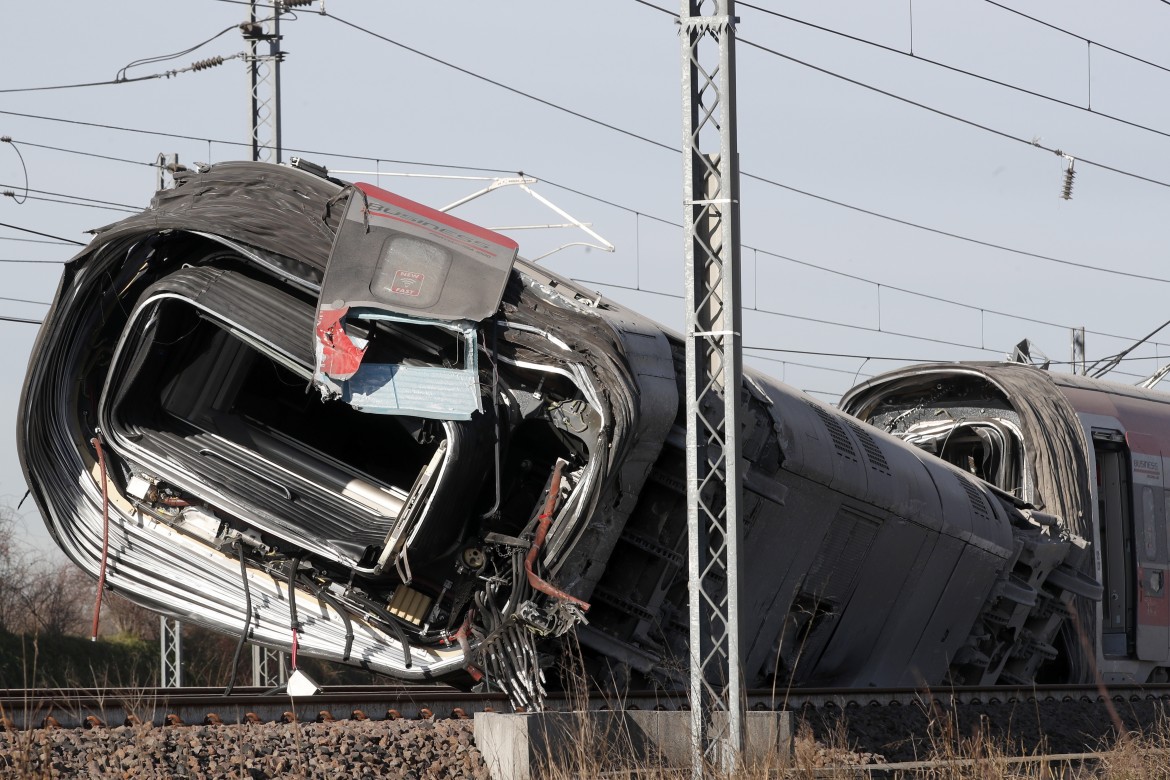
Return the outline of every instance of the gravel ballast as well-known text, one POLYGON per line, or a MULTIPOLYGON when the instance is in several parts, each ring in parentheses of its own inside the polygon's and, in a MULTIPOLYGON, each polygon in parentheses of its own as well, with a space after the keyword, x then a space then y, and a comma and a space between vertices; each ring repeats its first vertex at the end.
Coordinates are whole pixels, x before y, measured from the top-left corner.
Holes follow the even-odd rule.
POLYGON ((471 720, 347 720, 328 723, 102 727, 89 729, 38 729, 0 733, 0 772, 3 776, 134 778, 261 778, 294 777, 339 779, 344 778, 489 778, 489 773, 474 742, 471 720))

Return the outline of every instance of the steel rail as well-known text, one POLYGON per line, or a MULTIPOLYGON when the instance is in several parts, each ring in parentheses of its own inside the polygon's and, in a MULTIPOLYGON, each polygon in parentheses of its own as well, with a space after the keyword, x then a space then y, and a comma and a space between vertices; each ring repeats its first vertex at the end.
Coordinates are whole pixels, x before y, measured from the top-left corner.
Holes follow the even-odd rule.
MULTIPOLYGON (((170 720, 188 724, 203 723, 212 713, 224 723, 274 722, 294 716, 301 722, 318 720, 323 712, 336 719, 350 718, 358 710, 371 719, 469 717, 480 711, 512 712, 513 708, 504 693, 471 693, 447 686, 400 685, 392 686, 325 686, 314 696, 292 699, 285 693, 262 688, 238 687, 229 695, 217 688, 0 689, 0 721, 4 728, 24 729, 41 727, 49 715, 63 728, 84 726, 90 715, 111 728, 132 720, 162 724, 170 720)), ((747 692, 748 707, 753 710, 844 709, 914 706, 948 708, 957 705, 1051 702, 1103 702, 1107 698, 1116 703, 1156 700, 1170 703, 1170 684, 1114 685, 1103 690, 1093 685, 965 687, 942 690, 899 688, 752 690, 747 692)), ((634 691, 618 696, 572 692, 549 692, 546 708, 558 711, 640 709, 676 710, 689 709, 686 692, 634 691)))

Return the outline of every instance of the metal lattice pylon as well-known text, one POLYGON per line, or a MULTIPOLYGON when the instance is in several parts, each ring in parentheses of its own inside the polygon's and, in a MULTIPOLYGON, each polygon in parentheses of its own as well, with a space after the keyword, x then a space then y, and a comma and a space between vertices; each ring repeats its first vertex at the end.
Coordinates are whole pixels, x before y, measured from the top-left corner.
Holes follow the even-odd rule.
POLYGON ((182 687, 182 626, 179 620, 160 614, 160 687, 182 687))
POLYGON ((738 424, 742 373, 741 314, 739 268, 739 206, 738 163, 735 135, 734 60, 734 0, 683 0, 681 17, 684 139, 683 144, 686 280, 687 499, 688 503, 691 722, 694 777, 702 777, 705 769, 714 765, 731 772, 743 749, 743 685, 738 614, 741 483, 739 474, 741 446, 738 424))
POLYGON ((250 82, 250 136, 252 160, 279 163, 282 155, 280 81, 280 64, 285 54, 280 48, 279 16, 284 7, 282 0, 271 0, 270 5, 260 0, 251 0, 249 23, 242 28, 248 47, 247 58, 250 82), (261 53, 266 43, 268 52, 261 53))
POLYGON ((258 687, 271 688, 285 684, 288 678, 288 671, 286 661, 286 655, 281 651, 257 645, 252 645, 253 675, 253 685, 258 687))

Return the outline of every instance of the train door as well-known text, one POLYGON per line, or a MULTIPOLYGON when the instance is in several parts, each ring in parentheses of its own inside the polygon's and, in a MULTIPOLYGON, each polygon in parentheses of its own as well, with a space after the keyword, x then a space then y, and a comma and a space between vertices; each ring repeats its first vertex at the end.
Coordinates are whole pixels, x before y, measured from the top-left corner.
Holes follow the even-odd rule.
POLYGON ((1166 514, 1161 445, 1159 438, 1146 434, 1128 432, 1126 436, 1130 456, 1132 491, 1133 537, 1135 575, 1135 656, 1142 661, 1165 662, 1170 654, 1170 609, 1166 581, 1169 565, 1166 547, 1166 514))
POLYGON ((1134 572, 1133 521, 1128 458, 1124 434, 1118 431, 1093 428, 1092 432, 1096 464, 1097 502, 1103 585, 1102 614, 1102 651, 1105 657, 1132 657, 1134 650, 1134 572))

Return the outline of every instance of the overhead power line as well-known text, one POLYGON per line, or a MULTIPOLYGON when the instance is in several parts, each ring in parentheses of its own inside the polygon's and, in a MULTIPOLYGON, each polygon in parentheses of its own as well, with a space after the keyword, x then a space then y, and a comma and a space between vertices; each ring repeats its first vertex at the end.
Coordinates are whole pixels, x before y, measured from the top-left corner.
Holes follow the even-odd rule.
MULTIPOLYGON (((141 209, 122 208, 123 207, 81 202, 65 199, 31 195, 24 195, 19 202, 23 203, 26 200, 36 201, 64 205, 68 205, 120 212, 121 213, 138 213, 141 209)), ((16 199, 17 195, 13 190, 1 190, 0 196, 16 199)))
POLYGON ((61 242, 80 246, 84 246, 85 242, 77 241, 23 227, 6 223, 0 222, 0 227, 4 227, 31 234, 57 240, 61 242))
MULTIPOLYGON (((1159 129, 1097 110, 1085 105, 1065 100, 1034 90, 996 79, 907 51, 836 30, 772 10, 741 1, 739 5, 782 19, 888 52, 896 54, 1008 89, 1069 108, 1095 115, 1108 120, 1165 137, 1170 137, 1170 132, 1159 129)), ((1074 34, 1069 33, 1091 45, 1114 52, 1163 70, 1170 70, 1158 65, 1111 48, 1074 34)), ((985 1, 1009 11, 1013 10, 1000 5, 992 0, 985 1)), ((746 41, 747 45, 770 50, 746 41)), ((815 67, 794 59, 792 61, 811 67, 815 67)), ((1137 175, 1119 171, 1115 171, 1127 175, 1137 175)), ((857 85, 866 86, 859 82, 853 81, 857 85)), ((1026 17, 1037 22, 1033 17, 1026 17)), ((777 53, 778 56, 789 57, 777 53)))
MULTIPOLYGON (((880 219, 954 239, 1026 257, 1095 272, 1169 284, 1169 279, 1080 263, 1004 245, 925 225, 885 214, 821 195, 748 172, 741 172, 742 176, 804 196, 880 219)), ((574 115, 661 148, 676 152, 678 149, 595 119, 508 86, 404 45, 354 24, 331 15, 335 19, 358 30, 459 71, 507 90, 574 115)), ((9 111, 0 110, 0 114, 102 128, 120 131, 243 147, 250 145, 245 143, 136 128, 129 128, 112 125, 9 111)), ((451 165, 421 163, 315 150, 289 150, 304 154, 314 154, 397 164, 422 165, 462 170, 471 170, 501 173, 515 173, 511 170, 451 165)), ((1013 140, 1035 145, 1033 142, 972 123, 977 126, 1013 140)), ((1086 164, 1095 165, 1111 170, 1118 170, 1087 160, 1081 160, 1086 164)), ((1135 174, 1135 177, 1155 183, 1164 184, 1135 174)), ((555 186, 582 194, 570 188, 549 182, 555 186)), ((653 4, 639 0, 645 5, 656 8, 653 4)), ((1059 151, 1040 146, 1047 151, 1059 151)), ((816 68, 831 75, 838 75, 816 68)), ((657 8, 667 13, 665 9, 657 8)), ((874 88, 861 84, 867 88, 874 88)))
MULTIPOLYGON (((1027 139, 933 107, 923 103, 813 64, 783 53, 775 49, 739 37, 740 43, 831 77, 932 113, 1015 142, 1034 147, 1063 157, 1066 153, 1061 149, 1045 146, 1036 139, 1027 139)), ((1098 162, 1076 155, 1077 162, 1156 185, 1170 188, 1170 183, 1098 162)), ((1144 128, 1165 136, 1170 138, 1170 132, 1157 131, 1150 128, 1144 128)))
MULTIPOLYGON (((1006 350, 923 336, 881 329, 882 328, 792 314, 753 306, 742 305, 743 310, 795 320, 899 337, 920 341, 1003 355, 1006 350)), ((682 295, 626 285, 595 280, 575 278, 572 280, 580 283, 644 293, 673 299, 682 300, 682 295)))
POLYGON ((10 143, 19 143, 20 145, 82 156, 155 168, 157 163, 111 156, 97 153, 35 143, 22 139, 14 139, 9 136, 0 136, 0 141, 6 141, 10 143))
POLYGON ((120 207, 124 209, 130 209, 136 212, 142 209, 133 205, 73 195, 68 193, 64 193, 27 188, 16 185, 0 183, 0 189, 23 189, 30 193, 61 198, 68 198, 89 203, 120 207))
POLYGON ((61 245, 66 242, 53 240, 35 239, 31 239, 18 237, 4 236, 0 236, 0 240, 27 243, 34 243, 50 245, 61 245))
POLYGON ((1084 36, 1002 4, 993 0, 983 0, 989 4, 1038 24, 1115 54, 1160 70, 1170 73, 1170 68, 1113 47, 1088 38, 1084 36))
POLYGON ((476 79, 513 93, 551 108, 605 128, 669 151, 680 153, 678 148, 650 138, 590 116, 516 88, 407 45, 330 13, 324 15, 344 25, 448 68, 452 69, 476 79))
POLYGON ((126 84, 172 77, 189 72, 196 72, 209 69, 221 65, 228 60, 241 59, 246 55, 243 51, 231 55, 223 56, 216 56, 197 61, 185 67, 170 70, 145 76, 116 78, 112 80, 33 87, 0 89, 0 93, 5 94, 60 90, 126 84))
MULTIPOLYGON (((1037 253, 1019 250, 893 217, 799 189, 746 171, 741 171, 741 176, 752 179, 818 200, 907 226, 983 246, 1081 269, 1170 284, 1170 279, 1098 267, 1088 264, 1062 260, 1037 253)), ((331 18, 378 39, 387 42, 435 62, 539 103, 672 152, 681 153, 677 148, 610 124, 486 77, 330 14, 331 18)), ((1026 144, 1063 157, 1063 150, 1045 146, 1036 141, 1022 138, 940 110, 783 54, 773 49, 739 38, 739 42, 825 74, 1013 141, 1026 144)), ((1083 158, 1077 157, 1078 162, 1165 187, 1170 187, 1170 182, 1164 182, 1083 158)))
POLYGON ((38 325, 43 324, 43 320, 10 316, 6 315, 0 315, 0 321, 5 322, 32 324, 38 325))
MULTIPOLYGON (((72 119, 5 110, 0 110, 0 115, 10 116, 136 134, 152 136, 234 147, 250 147, 251 143, 170 132, 129 127, 72 119)), ((287 151, 305 155, 333 157, 379 163, 483 172, 514 175, 519 172, 514 169, 491 168, 442 163, 424 162, 352 154, 312 149, 285 147, 287 151)))
MULTIPOLYGON (((191 53, 214 41, 229 32, 240 29, 244 25, 238 24, 233 24, 221 30, 205 40, 183 50, 170 54, 138 59, 128 64, 119 70, 116 76, 116 80, 122 80, 126 78, 126 72, 130 69, 138 66, 173 60, 191 53)), ((273 16, 262 20, 257 20, 258 24, 271 21, 273 16)))
POLYGON ((49 302, 35 300, 11 297, 0 296, 0 301, 4 301, 29 304, 47 306, 52 304, 49 302))
MULTIPOLYGON (((997 316, 1053 327, 1069 329, 1073 326, 997 310, 903 287, 839 270, 762 248, 743 244, 743 249, 831 274, 918 297, 997 316)), ((678 222, 643 213, 631 207, 546 179, 540 179, 543 183, 613 207, 640 218, 646 218, 670 227, 681 229, 682 225, 678 222)), ((1086 333, 1129 341, 1135 337, 1086 329, 1086 333)), ((822 197, 796 189, 796 192, 815 198, 822 197)), ((855 208, 850 205, 834 201, 829 202, 849 208, 855 208)), ((774 182, 767 182, 783 188, 790 189, 785 185, 774 182)), ((1020 251, 1005 247, 995 246, 1006 251, 1020 251)), ((865 213, 875 216, 884 216, 866 210, 865 213)), ((957 235, 947 234, 955 238, 965 238, 957 235)), ((1062 262, 1055 258, 1050 258, 1055 261, 1062 262)))

